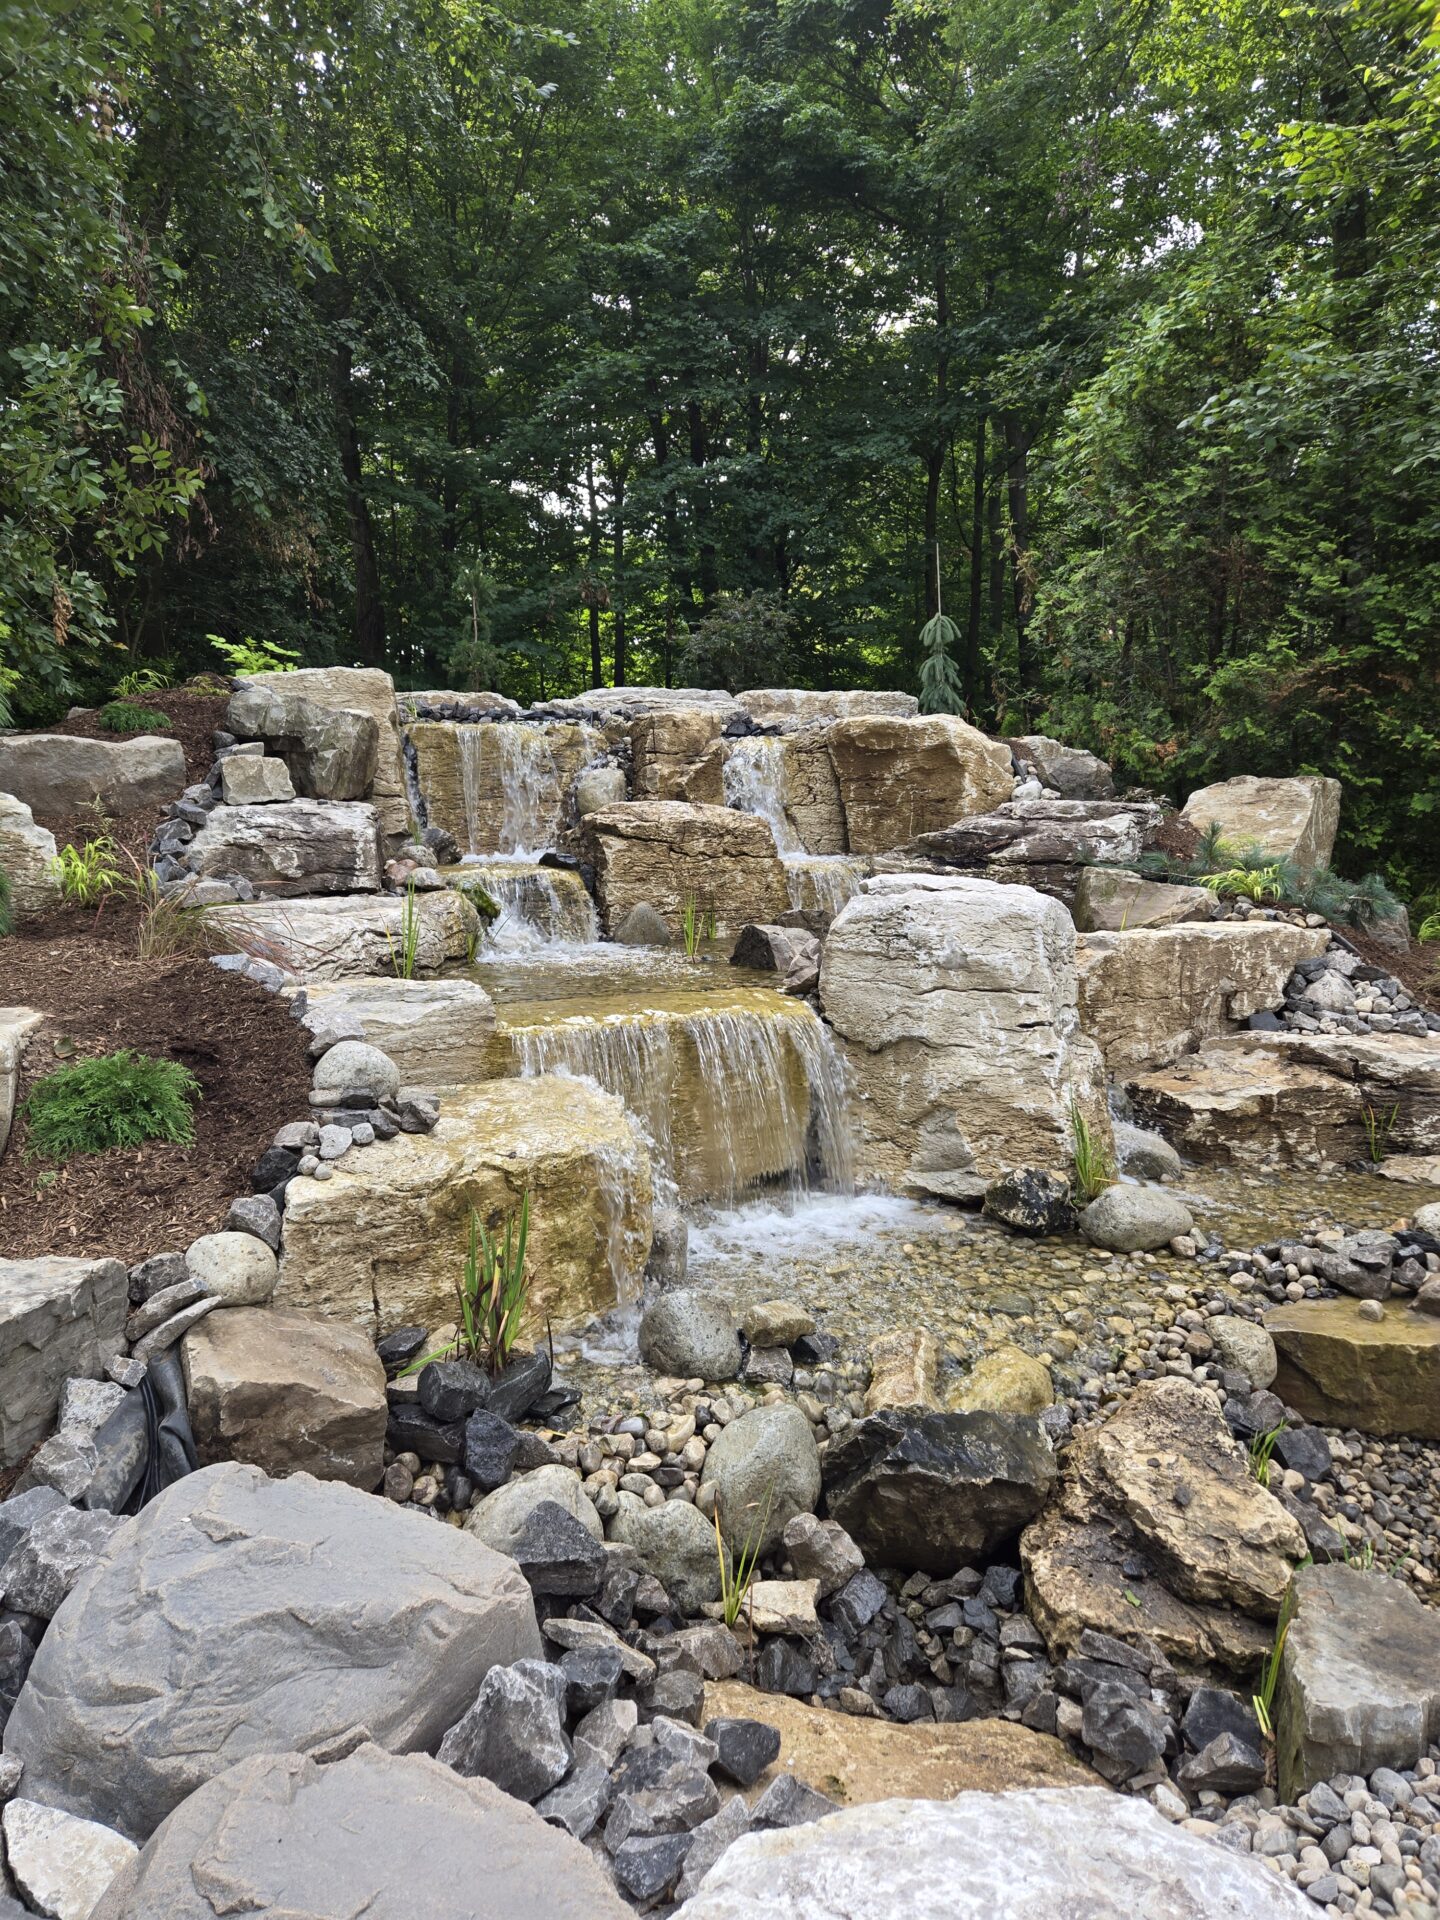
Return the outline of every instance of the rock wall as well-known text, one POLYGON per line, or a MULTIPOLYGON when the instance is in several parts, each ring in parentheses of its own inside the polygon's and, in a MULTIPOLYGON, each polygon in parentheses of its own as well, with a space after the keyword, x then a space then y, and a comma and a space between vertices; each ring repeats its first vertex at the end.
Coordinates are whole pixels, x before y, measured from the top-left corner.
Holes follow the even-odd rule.
POLYGON ((1033 890, 962 877, 888 874, 870 880, 834 921, 824 950, 820 988, 823 1011, 842 1040, 853 1087, 860 1173, 911 1191, 975 1199, 994 1176, 1014 1166, 1065 1168, 1072 1154, 1072 1102, 1104 1140, 1110 1132, 1096 1050, 1078 1030, 1074 928, 1063 905, 1033 890))
MULTIPOLYGON (((245 676, 245 689, 268 690, 286 707, 301 700, 318 709, 372 716, 376 727, 376 753, 373 780, 368 794, 330 797, 367 797, 373 800, 386 847, 406 839, 410 827, 399 721, 394 684, 389 674, 377 669, 329 667, 245 676)), ((306 792, 305 757, 291 754, 298 772, 297 789, 306 792)), ((183 785, 183 774, 170 791, 183 785)))
POLYGON ((939 830, 966 816, 985 812, 1012 797, 1013 781, 1010 749, 953 716, 932 715, 911 719, 865 716, 839 720, 829 730, 829 749, 843 804, 849 852, 881 852, 907 845, 924 832, 939 830))
POLYGON ((659 912, 677 934, 685 901, 694 896, 702 907, 714 910, 719 934, 735 935, 744 924, 773 922, 790 904, 785 875, 770 829, 759 817, 722 807, 646 801, 602 810, 587 817, 581 830, 585 850, 594 867, 597 902, 603 930, 611 933, 633 906, 646 902, 659 912))
POLYGON ((530 1080, 496 1080, 447 1095, 435 1130, 377 1143, 339 1163, 326 1183, 299 1176, 288 1188, 277 1304, 352 1322, 375 1335, 412 1323, 435 1327, 453 1320, 473 1207, 492 1230, 530 1193, 531 1331, 542 1328, 547 1314, 559 1325, 606 1309, 637 1286, 652 1242, 652 1193, 648 1154, 620 1100, 575 1080, 544 1077, 530 1080))

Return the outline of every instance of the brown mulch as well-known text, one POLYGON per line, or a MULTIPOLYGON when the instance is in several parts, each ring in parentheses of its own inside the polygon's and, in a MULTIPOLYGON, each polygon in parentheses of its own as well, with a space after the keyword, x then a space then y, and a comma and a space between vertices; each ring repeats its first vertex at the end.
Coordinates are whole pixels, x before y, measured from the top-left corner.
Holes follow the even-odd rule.
POLYGON ((20 1088, 21 1103, 34 1081, 66 1061, 126 1048, 184 1063, 200 1081, 195 1143, 187 1149, 164 1143, 73 1159, 64 1167, 26 1157, 28 1125, 19 1111, 0 1165, 0 1256, 16 1258, 45 1254, 112 1256, 131 1264, 220 1228, 231 1199, 250 1191, 250 1172, 280 1124, 308 1116, 309 1069, 305 1034, 280 1001, 253 983, 216 969, 202 953, 144 961, 135 952, 139 910, 112 897, 101 914, 69 907, 25 924, 17 934, 0 940, 0 976, 5 1004, 33 1007, 48 1016, 28 1047, 20 1088))
MULTIPOLYGON (((138 696, 133 703, 165 713, 173 724, 153 730, 157 736, 177 739, 184 751, 187 786, 205 779, 214 761, 212 733, 223 724, 228 691, 186 686, 138 696)), ((122 847, 141 859, 165 809, 163 803, 108 821, 107 830, 122 847)), ((54 834, 58 845, 80 844, 96 835, 99 824, 92 813, 74 817, 35 816, 54 834)), ((44 730, 112 742, 134 737, 110 732, 99 725, 98 709, 81 712, 44 730)))
POLYGON ((1408 952, 1401 954, 1354 927, 1346 925, 1336 929, 1366 963, 1382 968, 1399 980, 1414 1000, 1428 1010, 1440 1011, 1440 947, 1433 943, 1412 942, 1408 952))

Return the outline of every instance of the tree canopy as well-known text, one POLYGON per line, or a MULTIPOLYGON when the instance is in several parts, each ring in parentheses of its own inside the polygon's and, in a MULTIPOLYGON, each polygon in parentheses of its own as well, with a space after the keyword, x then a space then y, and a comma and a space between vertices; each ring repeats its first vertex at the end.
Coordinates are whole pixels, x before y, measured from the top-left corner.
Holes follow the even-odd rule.
POLYGON ((1433 5, 1407 0, 455 0, 237 6, 221 0, 0 0, 0 700, 35 725, 148 661, 178 673, 215 663, 208 636, 273 641, 311 661, 385 664, 403 686, 493 686, 527 700, 610 682, 904 686, 1003 730, 1049 729, 1172 791, 1235 772, 1327 771, 1347 783, 1341 861, 1383 866, 1412 896, 1440 884, 1440 36, 1433 5))

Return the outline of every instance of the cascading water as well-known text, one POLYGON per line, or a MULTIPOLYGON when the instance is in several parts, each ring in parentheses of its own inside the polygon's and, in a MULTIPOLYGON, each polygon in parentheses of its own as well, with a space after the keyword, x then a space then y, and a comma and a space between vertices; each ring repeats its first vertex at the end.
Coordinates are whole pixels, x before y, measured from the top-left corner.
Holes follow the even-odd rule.
POLYGON ((778 854, 785 865, 790 907, 833 915, 858 891, 864 863, 845 855, 818 855, 807 852, 790 816, 784 739, 771 736, 748 736, 732 742, 721 773, 727 806, 758 816, 770 826, 778 854))
POLYGON ((455 730, 469 852, 482 852, 482 827, 490 791, 498 784, 501 802, 498 852, 512 859, 535 861, 555 844, 563 787, 546 727, 540 724, 513 722, 498 724, 461 725, 455 730), (493 756, 493 771, 486 763, 493 756))
POLYGON ((515 861, 478 859, 465 862, 468 870, 500 908, 499 916, 491 922, 485 938, 485 951, 507 955, 523 954, 550 947, 594 942, 599 936, 593 900, 578 873, 515 861))

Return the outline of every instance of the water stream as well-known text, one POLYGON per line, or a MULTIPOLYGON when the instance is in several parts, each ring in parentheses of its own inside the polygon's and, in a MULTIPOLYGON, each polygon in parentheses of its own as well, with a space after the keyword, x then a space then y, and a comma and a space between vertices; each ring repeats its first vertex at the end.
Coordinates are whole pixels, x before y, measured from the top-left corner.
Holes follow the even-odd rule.
POLYGON ((502 802, 497 851, 515 860, 535 862, 554 845, 563 797, 561 778, 548 729, 536 723, 513 722, 501 724, 458 725, 455 731, 469 853, 484 852, 486 818, 494 812, 489 796, 497 784, 502 802), (493 755, 493 770, 487 763, 493 755))
POLYGON ((746 736, 731 742, 721 771, 726 805, 762 818, 772 830, 778 854, 785 866, 791 907, 834 916, 858 890, 867 867, 863 860, 847 855, 820 855, 808 853, 790 814, 784 739, 771 736, 746 736))
POLYGON ((488 927, 484 942, 486 952, 511 955, 593 942, 599 937, 594 903, 579 874, 526 861, 472 856, 458 869, 447 870, 461 881, 477 881, 500 908, 500 914, 488 927))

